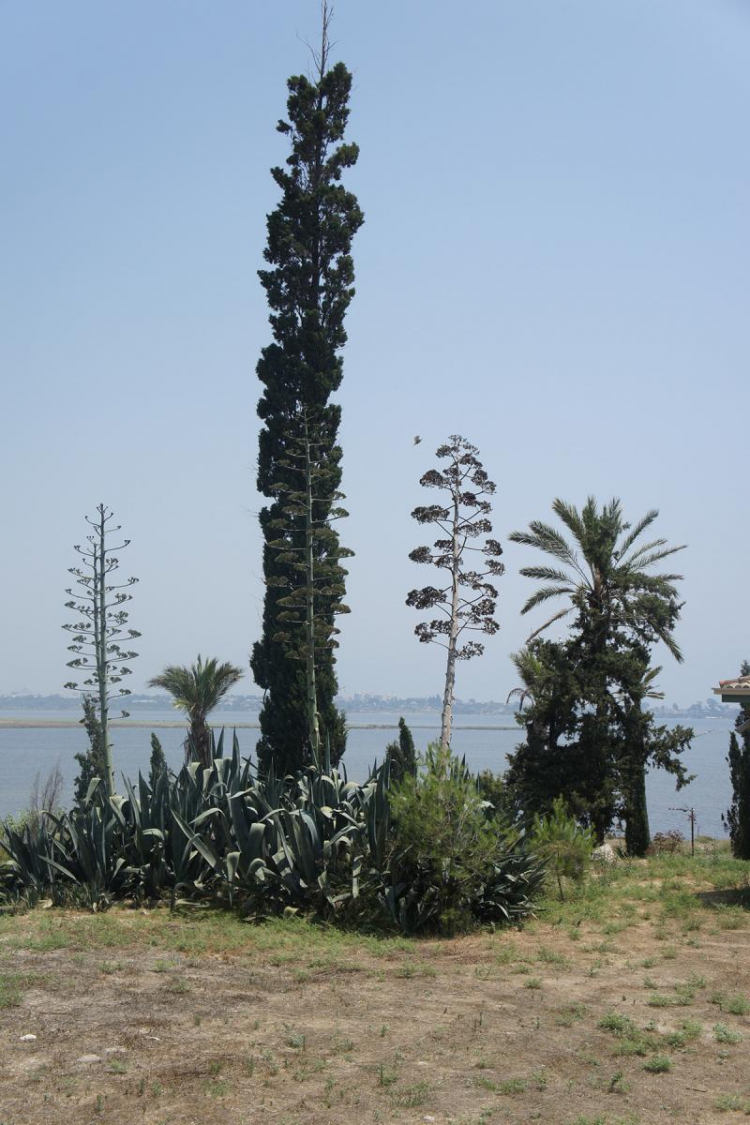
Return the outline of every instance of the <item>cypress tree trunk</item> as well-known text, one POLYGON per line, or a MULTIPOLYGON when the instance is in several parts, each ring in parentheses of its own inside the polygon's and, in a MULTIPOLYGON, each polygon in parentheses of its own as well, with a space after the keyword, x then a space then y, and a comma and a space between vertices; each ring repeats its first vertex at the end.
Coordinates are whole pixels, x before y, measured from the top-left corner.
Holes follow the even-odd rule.
POLYGON ((314 597, 314 551, 312 478, 309 440, 305 423, 305 579, 307 592, 305 598, 306 662, 307 711, 308 717, 310 745, 315 762, 320 762, 320 734, 318 714, 316 678, 315 612, 314 597))
MULTIPOLYGON (((346 341, 343 319, 354 292, 351 241, 363 220, 356 198, 339 183, 344 170, 357 163, 357 145, 343 143, 352 77, 341 62, 327 70, 327 25, 324 17, 324 33, 315 81, 301 75, 289 79, 288 122, 280 122, 277 129, 290 138, 291 150, 286 169, 274 168, 271 173, 282 192, 281 202, 267 219, 268 241, 264 256, 270 267, 259 274, 269 302, 274 342, 263 349, 256 373, 265 388, 257 410, 264 424, 259 439, 258 490, 273 502, 259 514, 264 540, 263 564, 266 581, 262 638, 254 645, 250 664, 257 683, 265 692, 258 755, 262 769, 273 763, 277 772, 294 771, 312 759, 307 668, 293 656, 304 647, 306 623, 282 624, 280 601, 291 587, 304 585, 305 577, 282 559, 269 543, 278 538, 278 520, 284 517, 298 549, 306 544, 304 518, 287 512, 279 490, 299 488, 299 480, 282 463, 289 446, 302 437, 302 419, 310 409, 316 421, 310 438, 325 454, 327 466, 333 471, 313 502, 314 521, 324 521, 334 502, 340 481, 341 450, 337 443, 341 407, 328 401, 340 385, 344 371, 340 351, 346 341), (287 590, 273 583, 284 579, 287 590)), ((315 680, 320 740, 328 740, 332 763, 339 760, 345 749, 344 718, 333 705, 337 689, 333 652, 329 649, 315 653, 315 680)), ((337 541, 313 539, 314 562, 337 556, 337 541)), ((314 612, 333 626, 334 612, 319 594, 314 612)), ((342 583, 345 571, 339 566, 337 577, 342 583)))
POLYGON ((625 812, 625 839, 627 855, 644 857, 651 842, 646 799, 645 769, 642 763, 634 764, 628 795, 628 802, 625 812))

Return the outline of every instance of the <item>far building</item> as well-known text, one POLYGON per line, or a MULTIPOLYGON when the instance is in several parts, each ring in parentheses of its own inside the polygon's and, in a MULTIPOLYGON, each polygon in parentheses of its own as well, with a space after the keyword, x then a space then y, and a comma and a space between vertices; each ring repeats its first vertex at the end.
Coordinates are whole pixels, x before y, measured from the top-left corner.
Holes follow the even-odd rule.
POLYGON ((714 693, 721 696, 722 703, 738 703, 744 708, 747 719, 740 730, 750 728, 750 675, 746 675, 730 680, 720 681, 719 686, 713 689, 714 693))

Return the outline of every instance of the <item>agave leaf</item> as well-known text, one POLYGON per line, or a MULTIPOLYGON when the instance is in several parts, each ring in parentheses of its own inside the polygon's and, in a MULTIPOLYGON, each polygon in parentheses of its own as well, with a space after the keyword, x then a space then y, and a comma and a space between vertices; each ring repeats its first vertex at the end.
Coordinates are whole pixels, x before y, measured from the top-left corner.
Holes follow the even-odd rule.
POLYGON ((108 798, 110 806, 116 817, 123 829, 127 829, 127 820, 123 812, 123 807, 126 802, 122 796, 114 795, 108 798))
POLYGON ((79 881, 76 877, 68 868, 49 857, 42 857, 43 861, 49 865, 49 866, 63 874, 73 882, 78 883, 79 881))
POLYGON ((237 851, 233 851, 228 853, 225 858, 225 867, 227 882, 231 885, 235 882, 237 874, 241 853, 237 851))
POLYGON ((217 816, 222 818, 223 814, 221 809, 217 807, 213 807, 206 810, 195 818, 192 823, 195 829, 210 819, 217 816))
POLYGON ((88 806, 89 805, 94 794, 103 783, 101 778, 95 777, 90 780, 84 800, 84 805, 88 806))
POLYGON ((198 852, 214 871, 216 870, 220 863, 219 859, 213 849, 185 823, 177 812, 173 810, 173 816, 179 828, 183 831, 196 852, 198 852))

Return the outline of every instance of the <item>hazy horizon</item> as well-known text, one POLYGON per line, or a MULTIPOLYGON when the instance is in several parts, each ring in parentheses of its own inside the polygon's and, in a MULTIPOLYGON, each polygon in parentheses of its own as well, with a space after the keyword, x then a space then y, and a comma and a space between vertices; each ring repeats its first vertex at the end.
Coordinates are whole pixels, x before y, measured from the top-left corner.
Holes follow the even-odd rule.
MULTIPOLYGON (((442 651, 418 643, 405 593, 428 579, 406 556, 426 535, 408 515, 421 498, 418 482, 442 439, 457 431, 474 442, 497 489, 493 517, 508 573, 499 581, 501 630, 482 657, 458 668, 457 695, 503 701, 517 680, 509 657, 544 618, 519 612, 533 585, 517 574, 534 553, 508 542, 509 532, 548 517, 555 495, 581 506, 590 492, 604 502, 617 494, 632 520, 657 506, 656 534, 690 546, 677 557, 685 606, 676 632, 686 663, 657 652, 667 704, 703 700, 750 655, 747 612, 742 603, 750 535, 743 510, 749 392, 750 172, 750 9, 736 0, 662 0, 661 4, 474 0, 459 16, 449 3, 336 0, 333 51, 355 74, 348 138, 360 144, 360 162, 346 179, 366 214, 353 248, 357 291, 347 320, 341 441, 349 518, 339 529, 353 550, 338 669, 341 694, 434 695, 442 690, 442 651)), ((279 198, 269 172, 289 151, 274 125, 285 114, 286 78, 310 66, 306 45, 318 36, 318 0, 262 5, 241 0, 136 2, 38 0, 0 7, 0 132, 5 160, 0 189, 3 409, 4 549, 0 563, 0 691, 60 692, 67 678, 65 589, 88 514, 101 500, 112 507, 132 544, 121 556, 121 574, 139 576, 129 622, 142 633, 129 687, 138 690, 167 663, 190 663, 200 651, 244 666, 260 632, 263 595, 255 468, 258 429, 256 360, 271 336, 260 282, 266 216, 279 198)), ((241 691, 259 692, 248 671, 241 691)))

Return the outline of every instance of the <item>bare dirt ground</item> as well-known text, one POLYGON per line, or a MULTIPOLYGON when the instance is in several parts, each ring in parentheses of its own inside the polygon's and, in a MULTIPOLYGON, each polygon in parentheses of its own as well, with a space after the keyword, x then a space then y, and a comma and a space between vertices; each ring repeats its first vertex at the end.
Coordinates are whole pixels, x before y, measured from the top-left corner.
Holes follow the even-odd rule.
POLYGON ((172 916, 165 910, 116 909, 98 916, 49 909, 0 919, 0 1125, 194 1125, 275 1123, 321 1125, 356 1122, 521 1123, 538 1121, 555 1125, 648 1125, 727 1122, 750 1114, 750 932, 747 915, 726 891, 700 894, 694 871, 668 872, 665 879, 632 865, 624 875, 571 903, 547 902, 542 916, 525 929, 439 941, 364 938, 295 921, 250 925, 225 915, 172 916))

